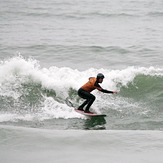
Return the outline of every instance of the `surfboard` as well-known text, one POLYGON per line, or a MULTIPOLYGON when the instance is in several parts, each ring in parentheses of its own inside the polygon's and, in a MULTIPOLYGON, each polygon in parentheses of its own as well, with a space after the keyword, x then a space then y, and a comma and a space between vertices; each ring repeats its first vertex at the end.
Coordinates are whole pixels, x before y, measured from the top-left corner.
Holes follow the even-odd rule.
POLYGON ((93 112, 89 113, 86 113, 83 111, 76 109, 74 110, 80 114, 91 117, 106 117, 106 115, 105 114, 101 114, 91 113, 93 112))

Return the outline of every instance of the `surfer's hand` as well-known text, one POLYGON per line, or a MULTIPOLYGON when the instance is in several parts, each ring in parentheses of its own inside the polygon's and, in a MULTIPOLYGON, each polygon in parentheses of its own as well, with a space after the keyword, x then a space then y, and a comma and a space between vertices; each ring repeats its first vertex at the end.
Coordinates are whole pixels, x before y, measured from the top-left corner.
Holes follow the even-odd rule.
POLYGON ((113 94, 117 94, 118 92, 117 91, 113 91, 113 94))

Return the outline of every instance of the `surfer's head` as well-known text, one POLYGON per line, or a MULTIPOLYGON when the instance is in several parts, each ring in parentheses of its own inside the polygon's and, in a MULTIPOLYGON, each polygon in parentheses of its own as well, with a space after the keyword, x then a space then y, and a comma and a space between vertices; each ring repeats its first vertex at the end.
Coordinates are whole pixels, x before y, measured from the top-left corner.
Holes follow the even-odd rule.
POLYGON ((102 73, 98 73, 97 76, 97 81, 100 83, 102 83, 103 79, 105 78, 103 74, 102 73))

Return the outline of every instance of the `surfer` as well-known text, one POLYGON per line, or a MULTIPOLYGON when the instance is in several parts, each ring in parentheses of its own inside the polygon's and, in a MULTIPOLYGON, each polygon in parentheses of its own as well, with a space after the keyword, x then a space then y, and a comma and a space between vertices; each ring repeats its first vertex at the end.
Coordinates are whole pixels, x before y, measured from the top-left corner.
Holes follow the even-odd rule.
POLYGON ((98 77, 90 77, 88 82, 83 85, 78 91, 78 95, 82 98, 87 100, 85 101, 84 102, 84 103, 79 106, 78 109, 79 110, 83 111, 87 113, 92 113, 89 110, 94 101, 95 101, 96 97, 92 94, 91 93, 92 91, 96 89, 104 93, 110 93, 115 94, 118 92, 114 91, 110 91, 102 88, 99 84, 100 83, 102 83, 104 78, 104 75, 102 73, 98 73, 97 76, 98 77), (86 106, 85 111, 84 108, 83 110, 84 106, 86 106))

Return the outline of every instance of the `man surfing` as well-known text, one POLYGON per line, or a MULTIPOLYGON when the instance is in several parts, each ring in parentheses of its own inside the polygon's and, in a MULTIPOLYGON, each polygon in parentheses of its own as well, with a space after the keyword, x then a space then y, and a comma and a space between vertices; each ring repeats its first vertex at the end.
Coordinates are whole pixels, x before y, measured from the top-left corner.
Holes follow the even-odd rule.
POLYGON ((78 107, 78 110, 84 111, 86 113, 93 113, 89 111, 90 108, 94 101, 95 101, 96 97, 92 94, 91 93, 92 91, 96 89, 104 93, 110 93, 115 94, 118 92, 116 91, 110 91, 102 88, 102 87, 98 84, 103 82, 104 76, 102 73, 98 73, 97 76, 98 77, 90 77, 88 82, 83 85, 78 91, 78 95, 82 98, 87 100, 85 102, 78 107), (83 108, 86 106, 85 111, 83 108))

